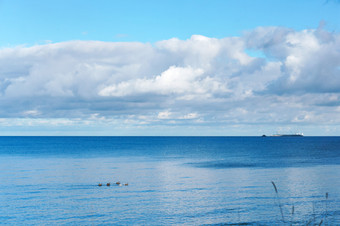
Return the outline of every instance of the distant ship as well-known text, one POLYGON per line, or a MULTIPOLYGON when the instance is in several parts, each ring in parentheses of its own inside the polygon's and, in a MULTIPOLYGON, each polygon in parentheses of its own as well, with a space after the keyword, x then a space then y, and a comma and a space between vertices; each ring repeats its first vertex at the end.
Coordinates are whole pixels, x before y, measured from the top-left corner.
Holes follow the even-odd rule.
MULTIPOLYGON (((275 134, 269 136, 271 137, 302 137, 303 135, 303 133, 295 133, 293 134, 275 134)), ((266 135, 261 135, 264 137, 266 137, 266 135)))

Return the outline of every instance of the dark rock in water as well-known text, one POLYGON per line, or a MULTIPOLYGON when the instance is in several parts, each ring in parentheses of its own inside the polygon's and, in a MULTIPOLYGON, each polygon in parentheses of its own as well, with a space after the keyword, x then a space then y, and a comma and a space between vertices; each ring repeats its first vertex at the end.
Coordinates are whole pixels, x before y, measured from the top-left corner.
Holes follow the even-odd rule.
POLYGON ((110 186, 110 183, 105 184, 108 186, 110 186))

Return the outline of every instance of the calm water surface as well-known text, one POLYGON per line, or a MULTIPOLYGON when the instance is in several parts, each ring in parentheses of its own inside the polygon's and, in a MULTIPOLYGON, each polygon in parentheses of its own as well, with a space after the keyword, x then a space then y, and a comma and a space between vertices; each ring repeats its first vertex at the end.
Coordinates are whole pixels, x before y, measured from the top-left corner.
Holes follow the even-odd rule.
POLYGON ((340 137, 153 137, 0 137, 0 223, 5 224, 31 225, 36 224, 68 224, 165 225, 177 224, 186 225, 217 225, 224 224, 255 225, 291 224, 298 225, 310 223, 317 224, 340 225, 340 137), (129 184, 129 186, 115 186, 116 181, 129 184), (108 181, 115 185, 98 187, 98 183, 106 184, 108 181), (271 182, 275 181, 278 191, 277 195, 271 182))

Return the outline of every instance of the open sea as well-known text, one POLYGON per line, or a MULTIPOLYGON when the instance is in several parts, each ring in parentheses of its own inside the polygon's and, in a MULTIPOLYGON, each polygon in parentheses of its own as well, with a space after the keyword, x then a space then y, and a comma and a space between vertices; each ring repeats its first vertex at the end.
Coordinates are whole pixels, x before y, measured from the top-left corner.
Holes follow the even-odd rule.
POLYGON ((0 224, 15 225, 177 225, 318 225, 340 225, 340 137, 0 137, 0 224), (123 186, 115 185, 119 181, 123 186), (112 186, 105 186, 109 181, 112 186))

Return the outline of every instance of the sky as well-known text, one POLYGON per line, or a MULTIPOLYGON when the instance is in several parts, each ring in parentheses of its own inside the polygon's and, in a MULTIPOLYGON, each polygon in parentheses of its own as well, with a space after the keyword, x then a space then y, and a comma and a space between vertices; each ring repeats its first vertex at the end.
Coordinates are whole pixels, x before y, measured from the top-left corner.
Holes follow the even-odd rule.
POLYGON ((127 0, 123 1, 89 0, 0 0, 0 135, 94 135, 219 136, 258 136, 264 134, 301 132, 310 136, 336 136, 340 133, 340 0, 326 0, 273 1, 265 0, 181 0, 147 1, 127 0))

